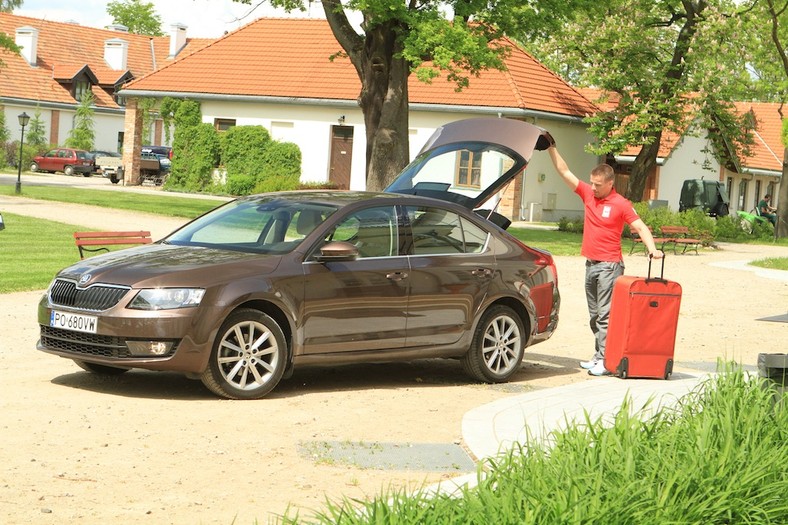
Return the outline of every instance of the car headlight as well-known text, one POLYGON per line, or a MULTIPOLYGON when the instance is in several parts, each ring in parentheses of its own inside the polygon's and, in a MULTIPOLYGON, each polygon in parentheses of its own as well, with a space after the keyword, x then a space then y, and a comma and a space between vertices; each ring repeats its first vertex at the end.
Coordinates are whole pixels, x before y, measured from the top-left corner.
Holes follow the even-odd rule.
POLYGON ((143 310, 162 310, 182 308, 195 307, 199 305, 205 292, 205 289, 189 288, 158 288, 156 289, 144 289, 139 292, 130 303, 127 308, 143 310))

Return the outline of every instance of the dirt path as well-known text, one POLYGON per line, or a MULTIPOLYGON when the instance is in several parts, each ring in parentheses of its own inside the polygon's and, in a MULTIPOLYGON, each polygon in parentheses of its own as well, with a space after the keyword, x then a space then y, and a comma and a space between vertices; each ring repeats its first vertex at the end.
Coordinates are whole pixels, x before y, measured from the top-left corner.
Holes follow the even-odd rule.
MULTIPOLYGON (((374 496, 387 487, 411 487, 463 473, 450 467, 407 470, 394 463, 375 468, 362 468, 319 454, 325 442, 398 445, 405 455, 412 445, 429 444, 451 447, 461 442, 461 418, 467 410, 514 393, 592 379, 575 367, 577 360, 590 355, 591 337, 587 325, 582 285, 583 261, 577 257, 558 257, 559 284, 563 300, 559 330, 549 342, 530 348, 523 367, 511 383, 494 387, 469 383, 458 362, 440 361, 301 370, 261 401, 235 402, 214 398, 198 383, 174 374, 137 371, 107 380, 83 372, 69 361, 36 351, 36 307, 41 291, 0 295, 0 414, 0 524, 124 523, 146 524, 262 524, 291 506, 300 509, 320 508, 325 498, 374 496)), ((781 351, 788 334, 788 323, 757 320, 788 313, 788 280, 765 277, 744 267, 740 262, 768 256, 788 256, 788 248, 725 245, 719 250, 668 258, 666 276, 681 283, 684 291, 676 352, 677 367, 713 369, 717 358, 734 359, 753 366, 760 352, 781 351)), ((150 228, 158 238, 179 224, 177 220, 78 206, 0 198, 0 210, 100 228, 105 227, 109 212, 114 229, 150 228)), ((645 275, 646 259, 641 255, 626 257, 627 273, 645 275)))

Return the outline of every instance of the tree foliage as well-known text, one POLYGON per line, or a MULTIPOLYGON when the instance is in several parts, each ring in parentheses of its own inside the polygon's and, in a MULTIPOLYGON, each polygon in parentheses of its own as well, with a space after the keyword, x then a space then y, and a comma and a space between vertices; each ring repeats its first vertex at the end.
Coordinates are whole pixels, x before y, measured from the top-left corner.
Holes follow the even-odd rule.
POLYGON ((94 145, 95 137, 93 117, 94 113, 93 107, 94 97, 90 88, 83 91, 76 113, 74 127, 70 130, 69 135, 65 143, 66 146, 78 149, 87 150, 92 150, 94 145))
POLYGON ((46 150, 49 146, 49 142, 46 137, 46 132, 41 113, 40 107, 37 106, 33 116, 30 120, 29 125, 29 130, 26 134, 26 142, 35 148, 39 152, 46 150))
MULTIPOLYGON (((3 32, 0 32, 0 49, 4 48, 16 53, 18 53, 20 49, 16 45, 13 38, 3 32)), ((0 0, 0 12, 12 12, 16 7, 21 7, 23 0, 0 0)), ((0 61, 0 68, 4 65, 1 59, 0 61)))
POLYGON ((113 17, 113 23, 117 24, 121 24, 127 27, 131 33, 152 36, 164 36, 161 27, 162 22, 161 18, 155 11, 155 5, 151 2, 144 2, 141 0, 112 0, 107 5, 107 13, 113 17))
MULTIPOLYGON (((364 117, 366 137, 367 189, 378 190, 388 185, 409 160, 408 127, 408 78, 413 72, 422 81, 450 81, 459 89, 464 88, 483 69, 503 67, 503 59, 508 51, 507 46, 492 44, 516 21, 512 14, 523 3, 519 0, 426 0, 405 2, 399 0, 323 0, 322 5, 329 25, 340 46, 355 68, 362 85, 358 100, 364 117), (351 10, 360 12, 363 18, 360 31, 351 24, 346 13, 351 10)), ((272 5, 290 10, 304 9, 304 0, 271 0, 272 5)), ((233 0, 245 4, 261 4, 260 0, 233 0)))
POLYGON ((782 142, 785 147, 782 174, 779 187, 776 236, 781 237, 788 237, 788 167, 785 162, 788 158, 788 126, 783 106, 788 100, 788 2, 771 0, 752 0, 745 7, 746 18, 752 37, 748 43, 748 48, 753 50, 749 64, 749 70, 756 79, 757 92, 761 99, 780 102, 780 114, 783 120, 782 142), (765 32, 769 37, 764 38, 765 32))
POLYGON ((634 163, 627 197, 635 201, 641 201, 648 173, 655 167, 660 141, 666 132, 679 133, 711 130, 715 153, 722 164, 735 167, 751 140, 747 117, 736 114, 730 101, 747 90, 745 59, 740 47, 744 29, 734 3, 726 0, 613 0, 606 2, 569 1, 563 9, 548 0, 531 3, 540 9, 530 18, 539 28, 549 27, 550 31, 533 31, 526 26, 521 33, 529 48, 537 57, 576 84, 593 87, 616 97, 617 103, 588 119, 590 130, 598 140, 587 148, 597 154, 618 154, 630 145, 640 147, 634 163))

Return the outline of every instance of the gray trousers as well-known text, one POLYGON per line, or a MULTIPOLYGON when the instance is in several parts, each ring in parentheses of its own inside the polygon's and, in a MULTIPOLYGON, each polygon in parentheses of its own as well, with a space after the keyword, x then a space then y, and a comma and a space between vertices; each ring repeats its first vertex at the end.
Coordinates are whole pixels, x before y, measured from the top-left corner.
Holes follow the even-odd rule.
POLYGON ((613 288, 616 279, 624 274, 624 262, 608 262, 586 261, 585 288, 590 320, 590 326, 595 338, 595 349, 594 360, 600 360, 604 358, 613 288))

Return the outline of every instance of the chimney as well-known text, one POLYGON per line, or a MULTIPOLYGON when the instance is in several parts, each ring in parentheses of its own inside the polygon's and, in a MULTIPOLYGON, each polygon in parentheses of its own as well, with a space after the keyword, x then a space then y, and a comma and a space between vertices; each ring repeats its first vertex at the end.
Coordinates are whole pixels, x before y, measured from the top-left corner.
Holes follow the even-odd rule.
POLYGON ((16 33, 15 42, 17 46, 21 47, 21 56, 32 66, 37 66, 37 55, 38 31, 36 28, 25 26, 26 27, 17 28, 16 33))
POLYGON ((104 50, 104 60, 112 70, 127 70, 128 46, 128 42, 119 38, 114 38, 105 41, 104 50))
POLYGON ((173 24, 171 27, 170 34, 169 59, 174 59, 181 50, 182 50, 186 43, 186 32, 187 26, 180 24, 173 24))
POLYGON ((129 32, 127 26, 120 24, 114 24, 107 26, 107 29, 118 32, 127 33, 129 32))

